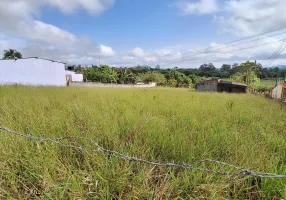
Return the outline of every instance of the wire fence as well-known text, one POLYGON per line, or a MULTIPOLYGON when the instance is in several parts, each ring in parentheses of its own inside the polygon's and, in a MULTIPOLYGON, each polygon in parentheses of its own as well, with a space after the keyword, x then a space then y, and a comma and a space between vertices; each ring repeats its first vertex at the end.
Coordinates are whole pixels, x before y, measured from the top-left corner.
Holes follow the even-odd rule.
POLYGON ((75 136, 69 136, 57 138, 50 138, 34 136, 30 134, 25 134, 14 131, 0 125, 0 130, 4 133, 21 137, 36 141, 43 142, 48 142, 53 143, 57 145, 71 149, 82 152, 97 153, 102 153, 109 156, 117 157, 124 161, 143 163, 154 166, 174 168, 179 168, 186 169, 203 172, 229 176, 229 177, 236 176, 244 177, 249 176, 263 178, 286 178, 286 175, 282 175, 270 173, 265 173, 252 171, 247 169, 223 162, 215 160, 208 159, 198 160, 191 163, 175 164, 177 163, 162 163, 125 155, 119 152, 112 150, 106 149, 98 144, 98 143, 88 138, 75 136), (207 168, 197 167, 194 166, 202 163, 209 164, 214 164, 218 166, 222 166, 227 167, 231 170, 228 171, 220 171, 207 168), (83 146, 77 146, 72 144, 70 140, 83 140, 87 141, 95 147, 94 149, 89 149, 83 146), (65 141, 69 141, 71 143, 65 143, 65 141))

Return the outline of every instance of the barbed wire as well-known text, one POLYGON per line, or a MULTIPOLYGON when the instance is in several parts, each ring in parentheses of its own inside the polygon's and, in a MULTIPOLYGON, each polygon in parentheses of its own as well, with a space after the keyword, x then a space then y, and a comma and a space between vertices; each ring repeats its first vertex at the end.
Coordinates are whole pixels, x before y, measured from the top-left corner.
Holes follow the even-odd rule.
POLYGON ((103 153, 106 155, 120 158, 122 160, 132 162, 143 163, 154 166, 177 168, 187 169, 197 171, 222 175, 230 176, 243 176, 241 177, 250 176, 262 178, 286 178, 286 175, 282 175, 269 173, 256 172, 242 168, 243 167, 238 167, 234 165, 219 161, 215 160, 207 159, 198 160, 191 163, 175 164, 177 163, 163 163, 151 161, 135 157, 125 155, 119 152, 112 150, 106 149, 91 139, 83 137, 73 136, 68 136, 57 138, 50 138, 34 136, 30 134, 25 134, 14 131, 0 125, 0 130, 7 134, 11 134, 16 136, 38 141, 41 142, 48 142, 56 144, 60 146, 83 152, 98 153, 103 153), (221 171, 205 168, 195 167, 196 164, 201 164, 206 163, 215 164, 219 166, 223 166, 228 167, 231 169, 235 169, 235 171, 221 171), (75 139, 88 141, 97 148, 95 149, 89 149, 82 146, 77 146, 70 144, 65 144, 64 141, 67 140, 75 140, 75 139))

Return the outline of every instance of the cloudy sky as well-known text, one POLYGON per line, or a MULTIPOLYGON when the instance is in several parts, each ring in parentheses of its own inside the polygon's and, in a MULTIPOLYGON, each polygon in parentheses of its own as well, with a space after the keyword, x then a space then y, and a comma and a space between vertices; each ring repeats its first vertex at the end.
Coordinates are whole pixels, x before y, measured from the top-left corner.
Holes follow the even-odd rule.
MULTIPOLYGON (((108 64, 112 66, 122 66, 149 65, 153 67, 159 65, 163 68, 170 68, 176 66, 183 68, 187 67, 194 68, 205 62, 213 62, 217 68, 224 63, 231 63, 257 59, 261 63, 268 65, 268 59, 281 44, 286 36, 286 14, 285 10, 286 0, 0 0, 0 51, 11 48, 16 49, 22 53, 24 57, 42 57, 66 62, 72 64, 98 64, 100 58, 102 64, 108 64), (257 37, 235 43, 225 44, 231 41, 273 30, 280 30, 257 37)), ((286 64, 286 54, 282 54, 273 64, 286 64)))

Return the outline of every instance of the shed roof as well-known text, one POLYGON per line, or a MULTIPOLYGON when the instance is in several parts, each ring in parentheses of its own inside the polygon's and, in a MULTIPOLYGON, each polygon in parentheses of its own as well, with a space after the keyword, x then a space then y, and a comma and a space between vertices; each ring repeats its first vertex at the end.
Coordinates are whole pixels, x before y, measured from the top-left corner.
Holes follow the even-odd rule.
POLYGON ((0 59, 1 60, 16 60, 31 59, 38 59, 45 60, 58 63, 67 64, 67 63, 62 62, 49 59, 42 58, 36 57, 25 57, 27 58, 22 58, 8 59, 0 59))

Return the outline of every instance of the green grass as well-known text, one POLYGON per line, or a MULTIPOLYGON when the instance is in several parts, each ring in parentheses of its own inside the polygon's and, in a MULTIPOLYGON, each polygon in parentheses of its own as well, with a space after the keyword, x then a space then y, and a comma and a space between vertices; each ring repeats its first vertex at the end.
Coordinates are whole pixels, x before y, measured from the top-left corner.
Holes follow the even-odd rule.
MULTIPOLYGON (((276 85, 276 79, 262 79, 260 85, 262 87, 274 88, 276 85)), ((278 84, 284 82, 284 79, 280 78, 279 79, 277 82, 278 84)))
MULTIPOLYGON (((183 163, 203 159, 212 159, 222 161, 256 171, 286 174, 286 110, 277 103, 258 96, 192 92, 186 89, 166 89, 162 88, 148 89, 77 88, 45 88, 10 86, 0 87, 0 124, 15 131, 44 137, 81 136, 90 138, 106 148, 121 152, 125 154, 154 161, 183 163)), ((82 153, 52 144, 33 141, 0 132, 0 199, 30 199, 34 198, 47 199, 221 199, 275 199, 286 198, 286 179, 261 179, 261 188, 256 184, 250 184, 252 178, 230 177, 187 170, 155 167, 140 163, 132 163, 97 153, 82 153)), ((218 166, 201 164, 196 167, 207 167, 217 170, 230 170, 218 166)), ((77 144, 92 147, 85 141, 76 141, 77 144)))

